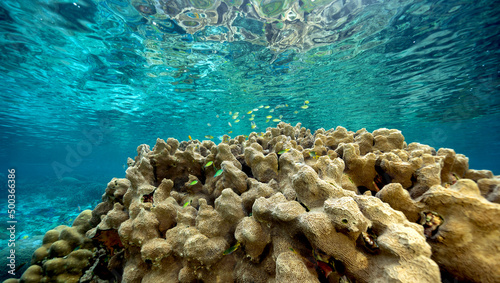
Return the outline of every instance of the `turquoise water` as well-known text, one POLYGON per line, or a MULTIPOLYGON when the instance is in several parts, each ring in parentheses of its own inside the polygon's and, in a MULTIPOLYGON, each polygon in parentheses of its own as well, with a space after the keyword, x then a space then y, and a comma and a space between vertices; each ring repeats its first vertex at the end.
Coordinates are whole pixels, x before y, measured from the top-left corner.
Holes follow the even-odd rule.
POLYGON ((8 168, 16 168, 18 184, 18 200, 24 212, 23 228, 31 239, 47 230, 72 218, 82 209, 89 208, 98 201, 108 181, 113 177, 123 177, 127 157, 134 157, 138 144, 154 145, 157 138, 173 137, 180 140, 212 138, 217 143, 225 133, 232 137, 276 126, 275 118, 294 125, 299 122, 309 129, 344 127, 353 131, 364 128, 370 131, 383 127, 400 129, 408 142, 422 142, 437 148, 446 147, 468 156, 471 169, 490 169, 500 175, 500 5, 494 1, 327 1, 323 0, 283 1, 187 1, 108 0, 96 1, 19 1, 0 2, 0 108, 1 176, 4 181, 8 168))

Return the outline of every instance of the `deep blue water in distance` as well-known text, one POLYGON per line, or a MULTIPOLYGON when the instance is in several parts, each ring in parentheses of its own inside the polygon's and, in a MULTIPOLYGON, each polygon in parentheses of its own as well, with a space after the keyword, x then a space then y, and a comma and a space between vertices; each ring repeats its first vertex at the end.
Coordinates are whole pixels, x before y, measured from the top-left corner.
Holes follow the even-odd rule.
MULTIPOLYGON (((299 123, 312 130, 342 126, 353 132, 365 127, 369 132, 382 127, 400 129, 408 142, 421 142, 437 148, 450 148, 469 157, 470 168, 491 170, 500 175, 500 5, 494 1, 348 1, 274 1, 273 8, 259 6, 260 1, 176 1, 180 7, 166 7, 166 2, 110 0, 92 1, 10 0, 0 2, 0 161, 0 176, 4 187, 8 167, 16 169, 17 195, 24 217, 34 220, 21 222, 29 240, 60 224, 68 222, 83 209, 90 209, 98 202, 107 182, 113 177, 124 177, 127 157, 135 157, 137 145, 145 143, 153 146, 157 138, 196 139, 202 140, 212 137, 217 144, 224 133, 233 136, 264 130, 277 124, 276 119, 293 124, 299 123), (42 224, 34 215, 45 219, 42 224)), ((5 189, 0 204, 6 203, 5 189)))

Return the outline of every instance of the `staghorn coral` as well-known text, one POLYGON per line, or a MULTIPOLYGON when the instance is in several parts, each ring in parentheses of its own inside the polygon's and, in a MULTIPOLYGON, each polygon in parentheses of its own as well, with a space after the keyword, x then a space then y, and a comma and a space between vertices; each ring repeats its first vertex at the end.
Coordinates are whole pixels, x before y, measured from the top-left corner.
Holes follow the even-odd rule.
POLYGON ((415 282, 440 282, 440 268, 460 279, 479 282, 499 282, 498 250, 499 222, 498 181, 489 171, 469 170, 467 157, 448 149, 437 150, 417 143, 406 144, 400 130, 379 129, 370 134, 365 128, 353 133, 340 126, 327 131, 320 129, 314 133, 302 127, 281 123, 275 128, 268 128, 265 133, 225 138, 219 146, 210 141, 196 141, 158 140, 152 150, 146 145, 138 146, 136 159, 129 159, 126 178, 111 180, 100 203, 92 212, 86 212, 74 227, 65 227, 47 232, 43 245, 34 255, 33 265, 23 274, 24 282, 42 282, 42 278, 81 278, 81 282, 197 282, 336 282, 347 279, 357 282, 415 282), (71 252, 72 247, 83 243, 80 253, 71 252))

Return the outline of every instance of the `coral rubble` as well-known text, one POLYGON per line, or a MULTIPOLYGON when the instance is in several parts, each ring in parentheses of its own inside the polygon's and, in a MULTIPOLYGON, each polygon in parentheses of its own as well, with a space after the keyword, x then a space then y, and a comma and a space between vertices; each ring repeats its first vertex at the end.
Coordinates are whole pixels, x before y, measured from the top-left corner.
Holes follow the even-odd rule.
POLYGON ((71 227, 62 226, 47 232, 42 246, 33 255, 32 265, 19 280, 10 278, 9 282, 299 282, 440 282, 441 270, 458 279, 479 282, 500 282, 500 217, 499 192, 500 180, 489 171, 468 169, 468 158, 449 149, 436 149, 417 143, 406 144, 400 130, 379 129, 371 133, 364 129, 354 132, 338 127, 327 131, 320 129, 313 134, 299 124, 294 127, 281 122, 276 128, 270 128, 264 133, 226 138, 218 146, 210 141, 183 141, 158 139, 153 149, 146 145, 138 146, 136 159, 129 159, 125 178, 110 180, 101 202, 92 212, 84 210, 71 227))

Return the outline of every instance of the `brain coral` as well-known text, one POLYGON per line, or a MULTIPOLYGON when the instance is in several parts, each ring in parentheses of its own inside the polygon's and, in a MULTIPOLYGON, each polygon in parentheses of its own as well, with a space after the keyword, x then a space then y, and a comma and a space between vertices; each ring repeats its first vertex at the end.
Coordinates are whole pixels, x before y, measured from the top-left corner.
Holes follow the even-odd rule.
POLYGON ((110 180, 100 204, 92 211, 83 212, 71 227, 61 227, 47 232, 42 246, 34 253, 32 265, 19 280, 9 282, 342 282, 438 282, 447 277, 476 282, 500 282, 499 240, 500 230, 499 179, 489 171, 468 170, 468 158, 449 149, 435 149, 416 143, 406 144, 400 130, 379 129, 371 133, 363 129, 355 133, 340 127, 326 131, 321 128, 314 133, 302 127, 281 123, 275 128, 269 128, 263 133, 228 138, 218 145, 210 141, 193 140, 180 142, 171 138, 166 141, 158 139, 153 149, 146 145, 138 146, 136 159, 129 159, 125 178, 110 180))

